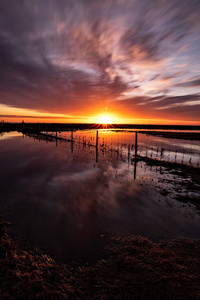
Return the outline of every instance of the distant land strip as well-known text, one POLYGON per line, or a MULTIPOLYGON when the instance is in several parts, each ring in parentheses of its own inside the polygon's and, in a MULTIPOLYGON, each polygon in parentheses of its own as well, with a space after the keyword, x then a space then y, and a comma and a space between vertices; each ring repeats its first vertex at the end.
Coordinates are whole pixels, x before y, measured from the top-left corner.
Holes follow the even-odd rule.
POLYGON ((98 124, 92 123, 94 124, 88 123, 42 123, 36 122, 38 123, 15 123, 3 122, 5 123, 0 123, 0 129, 1 127, 8 128, 12 128, 16 129, 22 126, 27 127, 36 127, 40 126, 40 128, 45 129, 46 129, 46 127, 56 130, 55 131, 59 128, 60 130, 81 129, 99 129, 111 128, 118 129, 153 129, 174 130, 200 130, 200 125, 165 125, 159 124, 161 125, 155 124, 98 124))
POLYGON ((200 126, 190 125, 168 125, 134 124, 97 124, 75 123, 0 123, 0 132, 18 131, 19 132, 29 132, 31 131, 37 134, 44 131, 49 132, 58 131, 80 130, 105 129, 127 130, 131 129, 140 130, 140 133, 145 133, 151 135, 160 136, 166 138, 182 139, 193 140, 200 140, 200 126), (183 131, 194 131, 198 132, 185 132, 183 131), (177 130, 181 130, 182 132, 176 132, 177 130), (157 131, 159 130, 168 130, 166 131, 157 131), (144 130, 152 130, 147 132, 144 130), (172 129, 174 132, 171 132, 172 129))

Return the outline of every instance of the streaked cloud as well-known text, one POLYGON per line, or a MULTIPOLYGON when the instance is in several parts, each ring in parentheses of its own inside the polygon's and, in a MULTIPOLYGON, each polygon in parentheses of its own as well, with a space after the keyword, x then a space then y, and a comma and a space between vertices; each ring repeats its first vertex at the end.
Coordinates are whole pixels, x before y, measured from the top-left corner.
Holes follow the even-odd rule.
POLYGON ((162 118, 168 118, 172 112, 179 119, 185 119, 198 120, 200 84, 200 41, 199 37, 200 27, 199 15, 200 9, 200 2, 195 0, 176 0, 172 1, 144 0, 121 0, 83 1, 62 0, 26 1, 14 2, 2 0, 0 6, 0 103, 21 109, 36 110, 41 113, 71 115, 81 115, 90 114, 98 108, 115 109, 120 112, 122 107, 128 107, 128 113, 134 117, 136 110, 138 115, 142 117, 146 110, 151 115, 157 117, 162 110, 162 118), (186 113, 190 110, 190 116, 186 113))

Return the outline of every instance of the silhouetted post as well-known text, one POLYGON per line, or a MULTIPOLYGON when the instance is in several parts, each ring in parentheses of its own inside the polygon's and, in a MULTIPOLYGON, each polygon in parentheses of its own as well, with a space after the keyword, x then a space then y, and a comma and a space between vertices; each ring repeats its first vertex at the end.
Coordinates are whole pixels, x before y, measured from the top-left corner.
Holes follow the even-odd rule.
POLYGON ((96 132, 96 163, 98 163, 98 129, 96 132))
POLYGON ((134 181, 136 178, 136 174, 137 162, 135 158, 134 165, 134 181))
POLYGON ((71 130, 71 140, 73 143, 73 130, 71 130))
POLYGON ((137 156, 137 132, 135 132, 135 159, 137 156))
POLYGON ((164 157, 163 156, 163 154, 165 150, 164 148, 161 148, 161 151, 160 158, 164 157))
POLYGON ((96 132, 96 148, 98 148, 98 129, 96 132))
POLYGON ((98 163, 98 145, 96 148, 96 163, 98 163))
POLYGON ((57 146, 57 129, 56 131, 56 148, 57 146))

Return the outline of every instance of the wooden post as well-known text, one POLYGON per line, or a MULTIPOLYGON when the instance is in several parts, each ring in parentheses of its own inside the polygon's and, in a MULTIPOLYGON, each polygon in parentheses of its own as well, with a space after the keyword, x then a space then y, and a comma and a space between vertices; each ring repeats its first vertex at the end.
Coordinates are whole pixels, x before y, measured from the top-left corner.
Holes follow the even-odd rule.
POLYGON ((135 159, 137 156, 137 130, 135 133, 135 159))
POLYGON ((130 143, 128 146, 128 161, 129 163, 130 153, 130 143))
POLYGON ((96 132, 96 147, 98 147, 98 129, 96 132))
POLYGON ((96 132, 96 163, 98 163, 98 129, 96 132))
POLYGON ((73 130, 71 130, 71 140, 73 143, 73 130))
POLYGON ((96 148, 96 163, 98 163, 98 145, 96 148))
POLYGON ((137 161, 135 159, 134 164, 134 181, 136 178, 136 173, 137 165, 137 161))

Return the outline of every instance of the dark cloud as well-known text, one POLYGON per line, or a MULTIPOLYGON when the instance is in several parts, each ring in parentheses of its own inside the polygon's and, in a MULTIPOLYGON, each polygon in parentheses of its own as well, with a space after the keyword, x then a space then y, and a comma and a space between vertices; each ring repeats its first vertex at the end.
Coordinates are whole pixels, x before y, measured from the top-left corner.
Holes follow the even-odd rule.
POLYGON ((189 94, 191 95, 177 96, 170 97, 168 96, 160 96, 154 97, 144 96, 136 97, 120 100, 118 100, 118 104, 119 103, 122 105, 128 105, 126 106, 133 105, 138 105, 145 104, 146 106, 150 106, 153 108, 157 109, 161 108, 165 106, 172 106, 177 104, 181 104, 184 105, 184 103, 192 102, 196 101, 199 102, 200 100, 200 94, 189 94))
POLYGON ((197 38, 200 28, 199 20, 200 2, 193 0, 157 1, 121 0, 83 1, 61 0, 9 1, 1 0, 0 5, 0 104, 5 104, 16 107, 34 109, 41 111, 60 113, 74 113, 96 105, 102 106, 112 100, 116 107, 122 103, 119 99, 129 92, 135 92, 137 96, 128 100, 123 100, 123 104, 140 107, 145 103, 149 110, 155 111, 167 105, 194 101, 195 95, 187 96, 168 97, 164 96, 151 98, 144 95, 148 94, 162 94, 166 91, 173 95, 173 88, 175 93, 178 87, 184 87, 196 88, 200 86, 199 78, 186 82, 184 76, 190 77, 194 76, 193 71, 199 68, 200 55, 198 51, 200 43, 197 38), (147 86, 147 82, 154 85, 159 80, 163 80, 163 86, 147 86), (196 63, 192 69, 188 67, 195 59, 196 63), (174 81, 170 86, 170 80, 174 81))
POLYGON ((200 87, 200 78, 195 80, 189 81, 188 81, 176 84, 177 87, 200 87))
POLYGON ((189 95, 172 97, 163 96, 151 97, 146 96, 140 97, 135 97, 127 99, 119 100, 118 104, 121 109, 134 114, 142 113, 145 117, 150 119, 152 115, 159 117, 164 117, 170 119, 171 116, 175 116, 179 115, 180 119, 183 118, 190 120, 191 118, 195 118, 198 120, 199 116, 200 106, 200 94, 193 94, 189 95))

